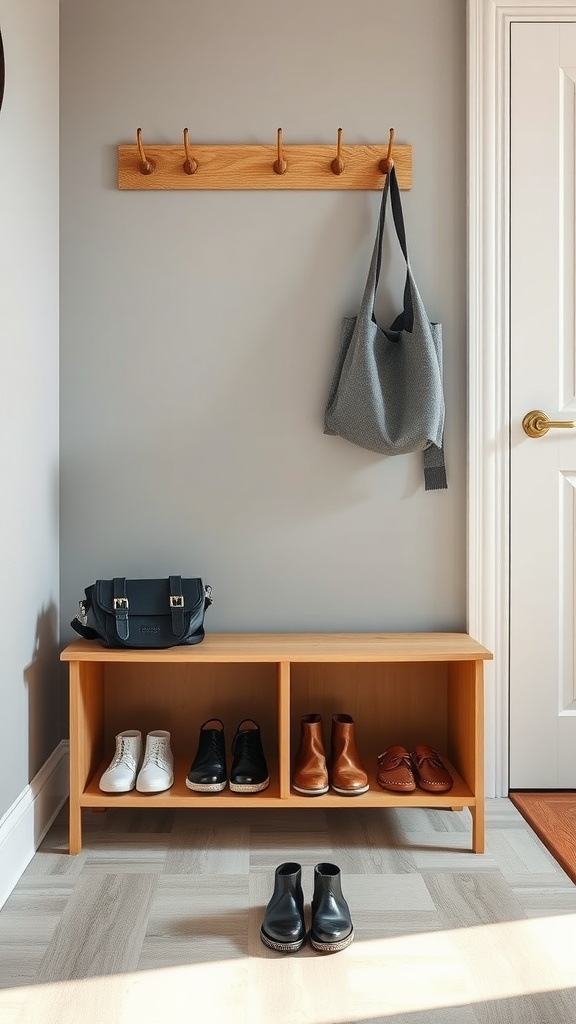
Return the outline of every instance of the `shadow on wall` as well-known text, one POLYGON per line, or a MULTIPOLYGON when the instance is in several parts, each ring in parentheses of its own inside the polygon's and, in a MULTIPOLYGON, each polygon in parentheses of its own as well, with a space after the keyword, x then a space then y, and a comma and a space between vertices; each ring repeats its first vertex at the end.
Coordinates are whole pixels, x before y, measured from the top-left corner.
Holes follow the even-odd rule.
POLYGON ((60 741, 61 688, 58 638, 57 634, 58 618, 56 604, 51 604, 40 612, 37 621, 33 656, 31 662, 24 671, 24 679, 28 689, 29 735, 29 761, 28 765, 29 779, 31 781, 60 741))

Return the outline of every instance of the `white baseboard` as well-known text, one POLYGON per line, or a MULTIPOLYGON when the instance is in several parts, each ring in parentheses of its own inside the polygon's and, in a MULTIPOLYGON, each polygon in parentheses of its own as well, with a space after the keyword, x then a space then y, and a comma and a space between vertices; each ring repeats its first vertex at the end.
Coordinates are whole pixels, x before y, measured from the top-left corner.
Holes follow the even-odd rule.
POLYGON ((23 791, 0 820, 0 908, 4 904, 25 869, 32 858, 44 836, 67 798, 69 790, 68 766, 69 758, 69 741, 61 741, 31 782, 23 791))

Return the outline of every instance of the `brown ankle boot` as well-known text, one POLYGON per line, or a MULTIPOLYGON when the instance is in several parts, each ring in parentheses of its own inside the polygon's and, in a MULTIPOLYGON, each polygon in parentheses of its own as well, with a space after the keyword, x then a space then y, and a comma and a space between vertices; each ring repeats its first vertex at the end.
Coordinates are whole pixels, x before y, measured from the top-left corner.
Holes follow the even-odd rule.
POLYGON ((368 791, 369 787, 367 775, 362 765, 356 748, 354 731, 355 727, 351 716, 344 714, 333 714, 332 719, 332 737, 331 784, 333 791, 343 795, 359 795, 368 791))
POLYGON ((299 793, 312 796, 325 794, 329 788, 327 768, 322 736, 321 716, 317 714, 310 714, 302 717, 301 722, 301 736, 300 747, 296 758, 293 777, 293 788, 299 793))

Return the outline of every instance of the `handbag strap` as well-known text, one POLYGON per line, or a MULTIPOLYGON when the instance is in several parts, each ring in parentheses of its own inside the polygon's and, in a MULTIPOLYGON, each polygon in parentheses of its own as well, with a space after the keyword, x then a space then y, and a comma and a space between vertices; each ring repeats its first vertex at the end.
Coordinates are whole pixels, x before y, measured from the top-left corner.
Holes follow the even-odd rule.
POLYGON ((169 601, 172 623, 172 630, 175 636, 182 636, 186 629, 184 609, 184 599, 181 576, 171 576, 169 578, 169 601))
POLYGON ((381 270, 382 252, 388 197, 390 193, 392 213, 396 233, 407 267, 403 299, 403 309, 390 328, 390 332, 386 331, 387 337, 392 332, 403 330, 412 331, 414 318, 410 268, 407 248, 406 235, 399 187, 394 166, 386 176, 382 194, 378 227, 369 271, 360 311, 374 320, 374 310, 375 298, 381 270))
POLYGON ((113 583, 113 611, 117 634, 120 639, 127 640, 129 636, 129 604, 125 578, 114 578, 113 583))
MULTIPOLYGON (((169 593, 167 597, 167 602, 171 616, 173 635, 182 636, 186 631, 185 608, 185 602, 181 576, 169 576, 169 593)), ((129 636, 129 604, 125 578, 114 578, 113 583, 113 612, 115 620, 117 634, 120 639, 127 640, 129 636)))
POLYGON ((89 599, 87 598, 79 602, 79 611, 75 617, 70 623, 71 627, 81 636, 85 639, 90 640, 96 640, 100 638, 98 632, 85 624, 86 615, 91 606, 89 599))

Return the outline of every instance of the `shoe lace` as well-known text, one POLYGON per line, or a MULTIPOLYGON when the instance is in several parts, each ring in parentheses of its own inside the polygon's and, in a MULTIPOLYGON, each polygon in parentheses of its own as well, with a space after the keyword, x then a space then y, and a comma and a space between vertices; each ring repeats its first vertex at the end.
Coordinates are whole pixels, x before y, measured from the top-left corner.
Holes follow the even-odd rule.
POLYGON ((432 768, 443 770, 445 766, 444 765, 435 751, 429 754, 420 754, 413 752, 411 756, 417 767, 419 770, 426 763, 432 768))
POLYGON ((215 731, 211 731, 210 738, 210 746, 211 750, 216 756, 220 756, 220 745, 219 734, 215 731))
POLYGON ((152 763, 161 768, 167 767, 167 744, 165 739, 160 737, 152 737, 149 741, 145 760, 146 764, 152 763))
POLYGON ((255 753, 254 742, 255 731, 251 730, 246 730, 237 734, 233 743, 232 750, 233 754, 236 759, 245 759, 250 762, 253 762, 255 753))
POLYGON ((233 748, 233 752, 243 755, 248 752, 249 746, 249 737, 248 732, 239 732, 234 741, 233 748))
POLYGON ((408 754, 402 755, 397 754, 391 755, 385 751, 377 757, 379 767, 385 758, 387 758, 387 768, 392 769, 398 768, 403 764, 410 768, 411 768, 410 758, 408 754))
POLYGON ((210 764, 222 761, 222 755, 220 743, 220 733, 216 730, 209 730, 204 733, 201 739, 195 762, 197 765, 210 764))
POLYGON ((116 753, 110 768, 115 767, 122 763, 126 764, 133 769, 136 765, 136 760, 129 744, 126 738, 122 737, 117 748, 116 753))

